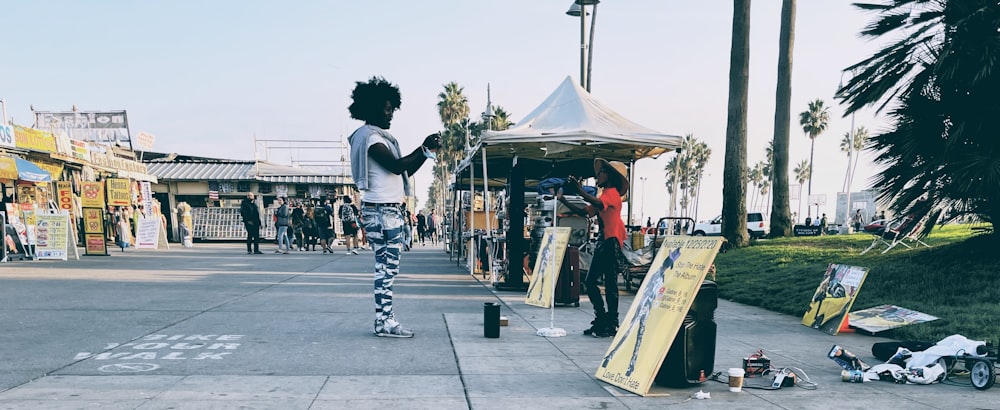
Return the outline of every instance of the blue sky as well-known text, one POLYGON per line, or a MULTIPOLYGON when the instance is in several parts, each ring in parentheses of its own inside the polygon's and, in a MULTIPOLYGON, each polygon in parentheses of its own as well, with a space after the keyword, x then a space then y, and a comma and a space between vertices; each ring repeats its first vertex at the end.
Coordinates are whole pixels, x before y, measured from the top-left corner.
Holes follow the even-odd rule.
MULTIPOLYGON (((579 76, 579 19, 565 15, 571 0, 509 0, 502 2, 445 0, 409 1, 172 1, 168 2, 104 1, 82 2, 41 0, 5 3, 5 63, 0 71, 0 97, 6 101, 8 116, 20 124, 31 125, 30 104, 43 111, 65 111, 75 104, 83 111, 127 109, 132 136, 143 130, 157 137, 153 150, 196 155, 250 159, 255 155, 253 138, 339 140, 361 124, 349 118, 346 108, 354 82, 379 74, 400 86, 404 102, 390 129, 407 151, 417 146, 423 137, 442 128, 434 106, 444 84, 453 81, 464 87, 474 118, 485 109, 487 83, 492 88, 492 99, 517 121, 546 98, 566 76, 579 76)), ((732 6, 728 1, 605 0, 598 6, 591 91, 598 100, 637 123, 665 133, 696 136, 714 151, 703 184, 698 220, 720 213, 727 99, 732 6)), ((812 99, 824 99, 832 116, 828 131, 817 138, 813 194, 827 194, 828 205, 819 211, 833 213, 835 194, 842 188, 847 158, 838 145, 851 124, 832 98, 844 68, 870 55, 881 44, 860 39, 857 34, 871 17, 841 1, 798 1, 793 70, 791 163, 809 158, 809 140, 802 133, 796 117, 812 99)), ((757 1, 752 4, 750 86, 748 132, 750 166, 764 157, 764 149, 772 138, 780 1, 757 1)), ((635 216, 667 215, 663 171, 667 158, 639 160, 635 172, 647 182, 636 181, 635 216)), ((335 153, 308 150, 269 151, 271 161, 284 162, 322 159, 335 153)), ((886 128, 886 121, 870 111, 857 113, 856 123, 874 131, 886 128)), ((864 154, 853 186, 855 191, 867 186, 871 155, 864 154)), ((417 174, 418 195, 425 198, 431 175, 428 167, 417 174)))

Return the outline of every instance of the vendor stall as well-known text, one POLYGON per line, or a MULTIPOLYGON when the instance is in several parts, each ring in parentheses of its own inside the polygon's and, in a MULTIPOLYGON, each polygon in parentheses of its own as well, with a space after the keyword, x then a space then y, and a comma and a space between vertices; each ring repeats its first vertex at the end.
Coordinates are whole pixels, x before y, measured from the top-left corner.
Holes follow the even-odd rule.
MULTIPOLYGON (((637 159, 658 156, 679 148, 683 139, 679 136, 663 134, 633 122, 602 104, 575 82, 571 77, 567 77, 551 95, 514 127, 504 131, 486 131, 478 143, 460 163, 455 174, 454 189, 479 187, 488 194, 491 186, 503 181, 506 197, 506 229, 488 235, 504 237, 508 261, 520 261, 528 250, 529 238, 525 238, 526 200, 525 184, 533 185, 546 178, 574 175, 580 177, 594 177, 593 164, 595 157, 634 165, 637 159)), ((522 263, 508 263, 503 283, 496 283, 497 287, 524 288, 522 263)), ((464 230, 472 237, 477 227, 469 223, 464 230)), ((476 252, 470 252, 470 258, 476 258, 476 252)), ((473 259, 469 266, 477 265, 473 259)), ((485 200, 489 207, 492 201, 485 200)))

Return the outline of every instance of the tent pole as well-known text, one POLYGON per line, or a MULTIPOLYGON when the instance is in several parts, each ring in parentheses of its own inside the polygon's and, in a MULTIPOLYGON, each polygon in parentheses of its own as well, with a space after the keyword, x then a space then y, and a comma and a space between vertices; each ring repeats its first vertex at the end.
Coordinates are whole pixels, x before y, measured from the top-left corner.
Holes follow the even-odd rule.
POLYGON ((634 193, 634 172, 636 161, 633 157, 630 162, 630 165, 628 171, 628 180, 629 184, 628 191, 630 193, 628 196, 628 203, 627 220, 629 225, 637 225, 633 219, 633 204, 632 197, 634 193))
POLYGON ((469 273, 474 276, 475 265, 477 256, 475 250, 476 241, 475 238, 475 211, 474 207, 475 199, 474 172, 474 164, 471 160, 468 167, 470 175, 470 191, 469 216, 468 220, 469 224, 469 242, 468 249, 469 253, 467 258, 469 265, 469 273))
POLYGON ((496 289, 509 290, 518 290, 523 291, 527 290, 527 285, 524 281, 523 259, 525 255, 524 225, 525 193, 523 170, 517 163, 517 158, 515 155, 508 180, 509 199, 510 203, 507 214, 509 219, 508 230, 506 234, 506 246, 508 265, 508 271, 505 281, 496 285, 496 289))

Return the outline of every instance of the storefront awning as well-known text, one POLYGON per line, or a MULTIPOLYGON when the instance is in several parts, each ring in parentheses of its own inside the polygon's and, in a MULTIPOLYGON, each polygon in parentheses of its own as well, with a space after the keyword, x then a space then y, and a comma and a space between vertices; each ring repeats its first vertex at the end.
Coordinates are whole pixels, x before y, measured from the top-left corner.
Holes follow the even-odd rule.
POLYGON ((0 158, 0 179, 6 179, 27 181, 36 182, 51 182, 52 178, 51 174, 29 161, 21 158, 4 156, 0 158))

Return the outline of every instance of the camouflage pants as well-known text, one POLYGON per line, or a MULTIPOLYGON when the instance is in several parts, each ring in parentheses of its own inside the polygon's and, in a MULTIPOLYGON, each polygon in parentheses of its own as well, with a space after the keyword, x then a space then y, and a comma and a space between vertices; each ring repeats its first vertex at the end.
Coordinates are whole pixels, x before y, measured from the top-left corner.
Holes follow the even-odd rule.
POLYGON ((393 282, 399 271, 399 263, 403 240, 404 219, 400 207, 392 205, 377 205, 365 204, 361 210, 361 221, 369 243, 372 247, 375 258, 374 294, 376 317, 376 328, 382 323, 393 316, 392 308, 393 282))

